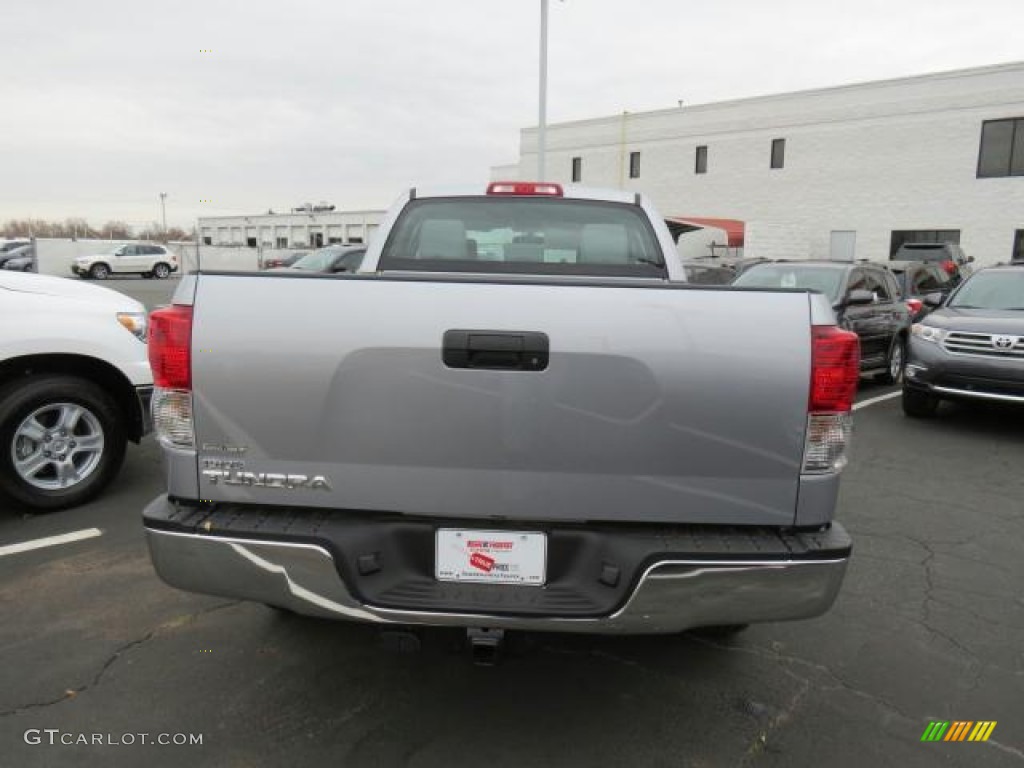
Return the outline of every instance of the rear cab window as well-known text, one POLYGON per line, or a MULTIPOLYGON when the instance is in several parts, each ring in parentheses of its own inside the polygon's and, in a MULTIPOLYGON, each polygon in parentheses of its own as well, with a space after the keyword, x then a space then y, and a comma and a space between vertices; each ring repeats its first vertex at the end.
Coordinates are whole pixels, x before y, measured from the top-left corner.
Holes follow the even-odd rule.
POLYGON ((654 230, 641 207, 623 203, 543 197, 490 197, 426 198, 409 202, 398 218, 381 253, 379 269, 390 271, 442 272, 451 273, 580 275, 667 278, 667 272, 654 230))

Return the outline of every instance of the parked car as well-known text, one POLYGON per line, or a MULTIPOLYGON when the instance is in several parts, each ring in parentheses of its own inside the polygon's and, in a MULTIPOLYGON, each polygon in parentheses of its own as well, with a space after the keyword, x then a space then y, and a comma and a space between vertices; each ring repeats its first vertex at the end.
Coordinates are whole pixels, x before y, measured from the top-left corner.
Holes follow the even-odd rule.
POLYGON ((856 333, 860 337, 861 351, 860 369, 862 374, 873 374, 877 381, 889 384, 898 382, 902 377, 906 346, 911 324, 911 313, 901 296, 895 276, 886 267, 877 264, 822 261, 790 262, 783 261, 753 266, 734 281, 733 285, 739 287, 763 287, 810 290, 825 293, 834 307, 840 326, 856 333))
POLYGON ((26 255, 22 255, 6 260, 3 264, 3 269, 11 271, 33 272, 37 271, 35 254, 32 252, 26 255))
POLYGON ((266 260, 263 265, 263 269, 271 269, 291 266, 299 259, 307 255, 308 251, 297 251, 292 253, 284 255, 271 257, 266 260))
POLYGON ((13 239, 0 243, 0 254, 6 253, 16 248, 20 248, 31 244, 30 240, 26 239, 13 239))
POLYGON ((14 247, 10 248, 0 253, 0 268, 10 268, 6 265, 11 261, 20 260, 26 257, 34 260, 35 254, 35 246, 30 243, 22 243, 14 247))
POLYGON ((954 282, 948 273, 936 262, 914 261, 890 261, 886 265, 896 277, 902 295, 912 313, 912 320, 918 321, 933 309, 924 303, 924 296, 937 292, 946 295, 954 286, 954 282))
POLYGON ((735 279, 736 273, 733 269, 725 265, 700 261, 683 261, 683 265, 687 282, 695 284, 716 285, 727 285, 735 279))
POLYGON ((328 246, 308 254, 297 261, 289 267, 280 271, 300 271, 330 273, 353 272, 358 270, 367 249, 365 245, 339 245, 328 246))
POLYGON ((734 271, 737 276, 742 274, 751 268, 760 264, 771 263, 771 259, 755 257, 745 258, 736 259, 726 262, 734 271))
POLYGON ((172 273, 177 271, 179 267, 176 255, 165 246, 152 244, 125 244, 107 253, 76 257, 71 267, 71 271, 78 276, 102 280, 114 275, 127 274, 138 274, 145 277, 166 278, 172 273))
POLYGON ((473 649, 485 659, 507 629, 603 633, 671 633, 705 625, 740 630, 746 623, 810 618, 829 610, 842 581, 852 543, 834 515, 857 381, 858 337, 837 327, 829 302, 819 293, 688 289, 670 232, 652 204, 633 191, 591 189, 550 183, 497 182, 459 189, 416 188, 392 207, 359 268, 366 280, 323 280, 314 275, 195 274, 183 279, 173 306, 153 312, 150 342, 160 434, 170 486, 142 512, 150 554, 159 576, 177 588, 271 604, 297 613, 384 624, 428 624, 465 627, 473 649))
POLYGON ((929 417, 935 415, 942 400, 986 400, 1024 405, 1024 266, 999 266, 977 271, 943 301, 942 294, 930 294, 926 300, 938 308, 913 327, 903 390, 903 410, 910 417, 929 417))
POLYGON ((117 475, 123 459, 127 440, 137 442, 148 432, 152 378, 145 344, 147 317, 142 304, 118 292, 69 279, 0 270, 0 497, 10 497, 30 507, 42 510, 70 507, 93 499, 117 475))
POLYGON ((938 263, 941 267, 950 277, 955 286, 969 275, 972 271, 971 264, 975 258, 966 255, 959 244, 943 242, 939 243, 903 243, 891 257, 890 261, 924 261, 938 263))

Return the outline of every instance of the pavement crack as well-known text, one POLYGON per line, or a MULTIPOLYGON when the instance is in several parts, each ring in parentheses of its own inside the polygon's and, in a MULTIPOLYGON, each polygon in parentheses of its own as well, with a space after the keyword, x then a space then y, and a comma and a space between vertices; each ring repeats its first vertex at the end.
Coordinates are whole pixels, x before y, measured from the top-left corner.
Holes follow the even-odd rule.
POLYGON ((1012 747, 990 739, 984 743, 998 749, 1005 753, 1020 759, 1024 762, 1024 752, 1014 747, 1012 747))
POLYGON ((0 712, 0 718, 18 715, 28 711, 47 708, 75 698, 79 695, 97 686, 110 668, 124 655, 159 635, 188 623, 191 623, 203 616, 238 604, 243 601, 235 600, 225 603, 221 603, 174 620, 159 625, 141 637, 120 645, 108 656, 90 681, 78 687, 68 689, 60 696, 50 700, 31 703, 0 712))
POLYGON ((801 703, 813 686, 811 679, 797 674, 791 670, 783 668, 783 672, 791 678, 798 681, 800 685, 782 711, 772 718, 765 727, 761 729, 739 763, 740 767, 759 757, 768 747, 769 737, 775 732, 789 723, 801 703))
POLYGON ((933 603, 942 604, 933 596, 937 588, 934 582, 933 565, 937 553, 930 544, 922 540, 916 539, 911 539, 925 550, 928 554, 920 561, 925 581, 925 591, 922 602, 922 617, 919 622, 921 626, 934 635, 943 639, 967 657, 968 665, 976 676, 980 674, 978 659, 976 654, 957 639, 946 632, 933 625, 931 607, 933 603))
MULTIPOLYGON (((894 704, 872 693, 855 687, 842 678, 828 666, 798 657, 759 647, 749 647, 725 645, 707 639, 694 637, 694 641, 713 648, 735 653, 743 653, 761 658, 810 670, 820 673, 833 681, 834 685, 819 685, 820 690, 825 691, 842 690, 882 707, 891 713, 910 722, 915 723, 922 719, 902 711, 894 704)), ((813 684, 810 677, 796 676, 782 665, 780 668, 795 679, 801 680, 805 679, 813 684)))

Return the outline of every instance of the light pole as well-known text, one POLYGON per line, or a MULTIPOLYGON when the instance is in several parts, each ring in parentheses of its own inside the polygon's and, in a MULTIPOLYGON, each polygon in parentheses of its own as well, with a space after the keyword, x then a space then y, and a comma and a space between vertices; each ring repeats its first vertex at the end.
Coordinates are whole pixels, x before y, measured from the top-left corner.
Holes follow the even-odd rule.
POLYGON ((548 16, 549 0, 541 0, 540 55, 539 98, 539 115, 537 141, 538 163, 538 176, 537 181, 545 181, 546 121, 547 83, 547 56, 548 16))
POLYGON ((168 194, 162 191, 159 195, 161 200, 162 218, 162 231, 166 240, 167 233, 166 216, 165 200, 168 194))

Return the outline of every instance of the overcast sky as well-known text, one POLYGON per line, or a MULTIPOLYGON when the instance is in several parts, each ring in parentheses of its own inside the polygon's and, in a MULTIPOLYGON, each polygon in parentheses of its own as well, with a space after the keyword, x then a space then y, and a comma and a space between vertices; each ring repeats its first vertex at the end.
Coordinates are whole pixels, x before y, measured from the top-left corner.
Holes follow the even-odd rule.
MULTIPOLYGON (((190 228, 199 215, 260 212, 327 200, 343 208, 384 208, 408 186, 486 180, 490 166, 518 160, 519 128, 536 124, 540 0, 359 0, 263 2, 112 0, 35 0, 4 5, 0 62, 0 219, 81 215, 97 225, 115 217, 140 226, 160 218, 159 192, 167 192, 167 223, 190 228)), ((1024 0, 717 0, 708 3, 671 0, 552 0, 550 13, 549 122, 700 103, 1021 60, 1024 0)))

